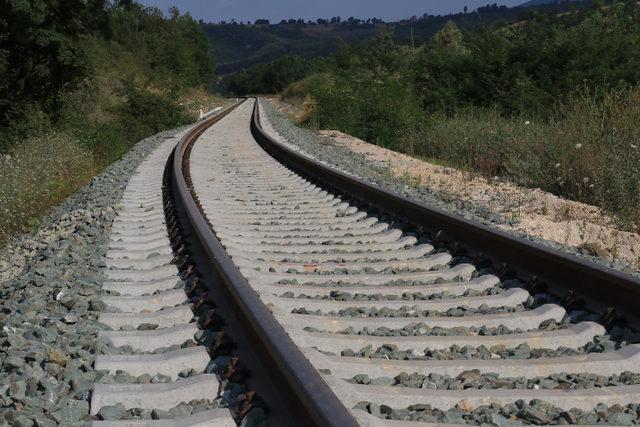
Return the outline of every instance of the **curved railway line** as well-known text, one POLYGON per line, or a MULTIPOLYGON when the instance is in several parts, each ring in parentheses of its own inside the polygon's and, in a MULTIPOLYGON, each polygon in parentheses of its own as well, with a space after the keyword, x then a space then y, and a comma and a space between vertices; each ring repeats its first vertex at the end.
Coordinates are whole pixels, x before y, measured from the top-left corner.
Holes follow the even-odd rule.
MULTIPOLYGON (((269 425, 419 425, 423 423, 559 423, 528 404, 536 398, 562 410, 562 423, 578 422, 580 416, 606 404, 606 413, 582 418, 581 424, 628 422, 629 404, 640 404, 640 347, 630 338, 639 325, 640 280, 415 203, 309 159, 272 137, 262 124, 258 101, 247 99, 185 132, 176 148, 169 140, 149 157, 130 181, 112 231, 103 301, 108 307, 99 320, 110 328, 98 335, 115 353, 98 356, 94 368, 139 379, 132 383, 96 384, 92 393, 91 414, 119 404, 154 412, 153 418, 170 418, 164 421, 138 421, 139 425, 236 425, 254 408, 266 405, 269 425), (229 404, 215 404, 227 385, 240 377, 248 389, 229 404), (231 358, 223 372, 212 373, 210 360, 222 354, 231 358), (483 406, 499 409, 482 421, 469 415, 483 406), (187 413, 175 410, 184 401, 200 408, 187 413), (161 380, 141 383, 144 374, 161 380)), ((94 421, 96 425, 138 425, 132 421, 94 421)))

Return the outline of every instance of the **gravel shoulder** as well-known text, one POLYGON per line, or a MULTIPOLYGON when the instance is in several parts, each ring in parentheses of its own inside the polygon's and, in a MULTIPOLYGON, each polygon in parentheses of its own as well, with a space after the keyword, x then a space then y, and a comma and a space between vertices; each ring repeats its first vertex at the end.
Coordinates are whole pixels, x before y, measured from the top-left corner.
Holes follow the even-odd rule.
POLYGON ((2 372, 0 376, 0 425, 24 426, 84 425, 88 419, 90 391, 105 373, 92 369, 97 349, 96 332, 103 328, 97 321, 98 313, 105 308, 99 296, 112 222, 128 180, 137 167, 157 146, 176 135, 180 129, 157 134, 140 142, 120 160, 110 166, 41 221, 42 227, 33 233, 15 237, 0 252, 0 342, 0 360, 2 372))
POLYGON ((501 179, 488 180, 450 167, 445 167, 377 146, 335 130, 324 130, 316 132, 297 126, 289 119, 294 115, 291 107, 275 99, 260 102, 269 121, 265 127, 280 140, 322 162, 387 189, 444 210, 546 245, 571 253, 634 275, 640 275, 640 234, 619 230, 611 217, 597 207, 563 199, 539 189, 523 188, 501 179))

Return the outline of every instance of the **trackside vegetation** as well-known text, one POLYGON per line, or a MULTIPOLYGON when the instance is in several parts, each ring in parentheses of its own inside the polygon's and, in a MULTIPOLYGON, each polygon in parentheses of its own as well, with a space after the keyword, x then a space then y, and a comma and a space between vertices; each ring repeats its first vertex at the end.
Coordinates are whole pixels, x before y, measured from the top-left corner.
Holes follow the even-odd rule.
POLYGON ((221 100, 208 94, 214 80, 214 63, 209 42, 199 25, 188 15, 181 15, 176 8, 166 17, 157 9, 144 7, 132 1, 82 0, 56 1, 52 0, 0 1, 0 135, 0 243, 14 232, 37 225, 39 216, 73 192, 106 166, 126 153, 134 143, 152 134, 193 121, 201 109, 207 110, 221 100))
POLYGON ((640 232, 640 8, 636 1, 595 2, 591 8, 561 13, 540 10, 526 20, 515 24, 493 25, 463 32, 452 21, 424 44, 415 46, 399 43, 391 32, 383 31, 364 46, 345 46, 336 54, 304 64, 297 58, 295 67, 282 67, 283 58, 270 67, 262 65, 227 78, 227 86, 236 93, 276 93, 286 79, 289 85, 281 92, 283 98, 301 109, 300 121, 314 128, 337 129, 388 148, 479 173, 487 177, 505 177, 521 185, 541 188, 567 198, 597 205, 613 213, 624 228, 640 232), (305 70, 303 78, 291 70, 305 70), (269 82, 257 88, 254 82, 269 82))

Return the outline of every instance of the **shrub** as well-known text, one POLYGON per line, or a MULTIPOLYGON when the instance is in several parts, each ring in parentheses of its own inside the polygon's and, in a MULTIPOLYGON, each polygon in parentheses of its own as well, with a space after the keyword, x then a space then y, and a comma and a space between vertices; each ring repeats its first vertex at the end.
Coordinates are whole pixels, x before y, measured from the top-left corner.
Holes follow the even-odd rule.
MULTIPOLYGON (((172 92, 159 93, 155 93, 147 89, 139 88, 134 85, 126 82, 121 93, 126 98, 126 102, 117 107, 116 111, 124 125, 129 130, 143 136, 159 132, 164 129, 168 129, 183 125, 192 121, 185 109, 178 104, 176 96, 172 92)), ((137 137, 133 139, 142 139, 137 137)))
POLYGON ((116 103, 101 106, 104 110, 98 119, 91 119, 87 117, 87 113, 80 110, 77 104, 83 101, 93 102, 90 95, 83 93, 68 101, 68 109, 63 112, 64 119, 61 124, 64 129, 74 134, 84 147, 92 152, 97 163, 104 166, 118 159, 128 151, 136 142, 160 131, 173 128, 192 122, 197 118, 187 112, 185 107, 180 104, 175 94, 169 91, 161 92, 138 87, 131 82, 121 82, 120 88, 116 90, 118 97, 116 103))
POLYGON ((408 130, 421 129, 425 118, 417 100, 412 95, 412 88, 409 83, 402 79, 374 80, 361 75, 338 75, 333 79, 319 78, 309 81, 309 89, 314 102, 315 113, 309 123, 319 127, 336 129, 389 148, 402 149, 402 135, 408 130))

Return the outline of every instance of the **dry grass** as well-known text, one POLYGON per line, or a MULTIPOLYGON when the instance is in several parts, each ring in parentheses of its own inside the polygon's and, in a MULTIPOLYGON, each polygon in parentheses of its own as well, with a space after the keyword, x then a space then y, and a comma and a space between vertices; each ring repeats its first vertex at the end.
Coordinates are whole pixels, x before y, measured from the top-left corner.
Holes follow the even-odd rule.
POLYGON ((82 147, 79 141, 67 134, 59 132, 51 132, 42 136, 29 139, 15 148, 10 154, 0 156, 0 169, 2 173, 0 180, 0 242, 6 240, 14 231, 37 227, 41 215, 53 206, 57 204, 90 179, 98 171, 91 153, 82 147))
POLYGON ((179 104, 184 107, 186 111, 196 118, 199 116, 200 112, 206 113, 217 107, 226 105, 229 101, 224 98, 214 95, 201 88, 190 88, 185 90, 180 94, 179 99, 180 99, 179 104))
POLYGON ((550 122, 538 123, 525 117, 505 118, 493 110, 472 109, 459 112, 452 117, 441 115, 434 116, 429 130, 418 135, 406 134, 404 144, 407 153, 437 159, 461 168, 477 172, 487 177, 504 176, 521 185, 539 188, 570 199, 597 205, 615 214, 624 228, 633 231, 640 231, 640 88, 623 91, 611 91, 602 94, 584 93, 575 97, 564 107, 556 112, 550 122))

